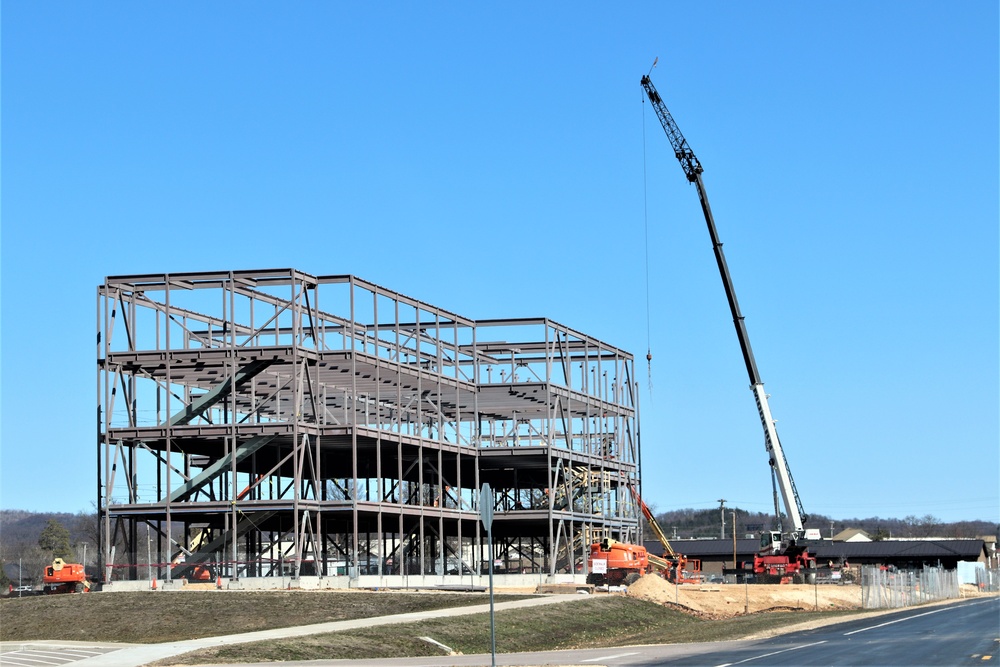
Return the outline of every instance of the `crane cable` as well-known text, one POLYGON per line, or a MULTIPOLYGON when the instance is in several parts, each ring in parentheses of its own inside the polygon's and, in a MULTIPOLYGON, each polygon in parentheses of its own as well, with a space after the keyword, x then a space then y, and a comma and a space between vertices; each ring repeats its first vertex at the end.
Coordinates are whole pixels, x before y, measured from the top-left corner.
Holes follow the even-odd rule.
POLYGON ((652 359, 651 348, 650 288, 649 271, 648 211, 646 138, 645 127, 645 96, 642 96, 642 126, 643 148, 643 183, 644 229, 645 275, 647 342, 647 360, 648 388, 651 395, 653 387, 651 363, 652 359))

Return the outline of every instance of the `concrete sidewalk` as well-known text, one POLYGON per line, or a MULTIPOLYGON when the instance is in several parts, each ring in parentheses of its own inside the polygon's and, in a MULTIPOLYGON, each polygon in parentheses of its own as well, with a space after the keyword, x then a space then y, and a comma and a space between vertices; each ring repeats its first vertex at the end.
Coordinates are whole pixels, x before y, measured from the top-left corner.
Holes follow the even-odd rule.
MULTIPOLYGON (((159 644, 133 645, 103 655, 87 658, 73 663, 74 667, 139 667, 146 664, 199 649, 242 643, 304 636, 383 625, 407 623, 436 618, 443 618, 489 612, 489 604, 478 605, 357 619, 277 629, 159 644)), ((590 599, 590 596, 566 594, 541 597, 495 604, 496 611, 535 607, 544 605, 590 599)))

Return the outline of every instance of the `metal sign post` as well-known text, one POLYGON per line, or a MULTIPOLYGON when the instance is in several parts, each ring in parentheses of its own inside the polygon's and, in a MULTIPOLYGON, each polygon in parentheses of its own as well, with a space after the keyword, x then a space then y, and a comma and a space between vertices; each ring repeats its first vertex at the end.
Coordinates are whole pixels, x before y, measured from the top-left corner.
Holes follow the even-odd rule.
POLYGON ((493 560, 492 527, 494 503, 494 495, 488 483, 484 483, 481 488, 480 501, 480 518, 487 531, 487 537, 489 556, 489 587, 490 619, 491 663, 491 667, 496 667, 495 617, 494 610, 493 560))

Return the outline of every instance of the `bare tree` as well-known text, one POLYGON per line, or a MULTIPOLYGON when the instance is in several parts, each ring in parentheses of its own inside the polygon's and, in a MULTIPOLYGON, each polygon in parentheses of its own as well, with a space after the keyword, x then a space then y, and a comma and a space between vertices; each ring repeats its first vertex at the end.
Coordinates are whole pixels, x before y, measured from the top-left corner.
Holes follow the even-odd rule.
POLYGON ((74 545, 76 553, 77 562, 82 563, 86 567, 93 562, 99 566, 98 544, 100 544, 101 526, 98 512, 96 510, 89 512, 79 512, 74 518, 72 531, 78 538, 74 545))
POLYGON ((40 584, 44 568, 52 562, 50 556, 37 545, 26 541, 19 541, 12 544, 9 551, 10 561, 14 566, 13 570, 23 585, 40 584))

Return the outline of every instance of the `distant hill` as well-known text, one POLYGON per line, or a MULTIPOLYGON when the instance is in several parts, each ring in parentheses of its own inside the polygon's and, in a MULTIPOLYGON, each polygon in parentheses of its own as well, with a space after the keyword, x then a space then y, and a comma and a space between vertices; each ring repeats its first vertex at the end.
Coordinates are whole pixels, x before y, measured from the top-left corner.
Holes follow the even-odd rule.
POLYGON ((82 516, 89 518, 93 515, 66 513, 39 513, 20 510, 0 510, 0 543, 9 544, 24 542, 36 544, 42 530, 50 519, 56 519, 70 531, 71 543, 79 542, 84 539, 93 539, 90 535, 83 534, 87 531, 80 525, 82 516))

